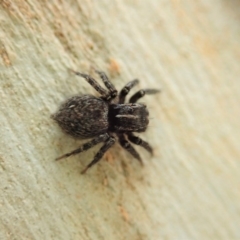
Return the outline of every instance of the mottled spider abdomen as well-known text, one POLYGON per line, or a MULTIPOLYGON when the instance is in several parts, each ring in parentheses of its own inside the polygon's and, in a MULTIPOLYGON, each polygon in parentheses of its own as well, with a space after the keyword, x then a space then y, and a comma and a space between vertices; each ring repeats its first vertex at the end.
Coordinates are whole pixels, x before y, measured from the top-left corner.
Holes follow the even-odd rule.
POLYGON ((90 95, 85 95, 81 96, 75 96, 69 99, 61 105, 57 113, 53 115, 53 119, 57 122, 64 132, 65 132, 76 138, 90 138, 106 132, 107 132, 108 128, 108 104, 103 100, 90 95))

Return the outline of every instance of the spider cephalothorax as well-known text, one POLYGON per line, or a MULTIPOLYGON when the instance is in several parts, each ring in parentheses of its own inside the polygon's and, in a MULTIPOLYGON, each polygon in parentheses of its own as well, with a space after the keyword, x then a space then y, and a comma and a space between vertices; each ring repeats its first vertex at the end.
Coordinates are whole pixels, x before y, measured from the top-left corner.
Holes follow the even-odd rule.
POLYGON ((93 138, 91 141, 84 144, 79 148, 56 159, 58 160, 79 153, 88 149, 101 142, 104 142, 104 144, 87 167, 81 173, 85 173, 89 168, 100 160, 105 152, 114 144, 117 137, 121 146, 129 152, 134 157, 142 163, 141 157, 129 142, 129 141, 144 148, 152 154, 152 149, 149 144, 133 134, 135 132, 144 132, 147 128, 149 122, 148 117, 149 114, 146 105, 136 102, 146 94, 153 94, 159 92, 159 90, 153 89, 143 89, 137 92, 130 98, 129 103, 125 103, 125 99, 131 88, 132 88, 139 82, 137 79, 130 82, 122 89, 119 95, 118 95, 117 91, 104 72, 96 71, 100 76, 108 91, 103 88, 97 83, 95 79, 88 75, 77 72, 75 74, 85 78, 87 82, 93 86, 101 95, 99 98, 91 95, 74 96, 61 105, 60 109, 52 117, 59 125, 63 131, 76 138, 93 138))
POLYGON ((148 120, 148 116, 149 114, 147 110, 145 105, 138 103, 129 103, 125 104, 111 104, 109 107, 109 120, 110 127, 109 129, 114 132, 124 133, 135 132, 142 132, 146 130, 149 121, 148 120))

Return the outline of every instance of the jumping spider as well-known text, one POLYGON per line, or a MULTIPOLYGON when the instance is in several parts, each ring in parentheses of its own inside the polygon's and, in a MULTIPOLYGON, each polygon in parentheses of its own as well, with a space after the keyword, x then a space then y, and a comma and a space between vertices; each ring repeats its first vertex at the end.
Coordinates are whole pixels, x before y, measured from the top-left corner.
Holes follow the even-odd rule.
POLYGON ((156 89, 143 89, 138 91, 130 98, 129 103, 125 103, 125 99, 130 90, 139 83, 138 78, 126 84, 119 94, 104 72, 96 71, 99 75, 108 90, 101 87, 94 78, 86 74, 74 72, 77 75, 82 77, 97 91, 102 95, 99 98, 91 95, 73 96, 61 105, 60 109, 51 117, 57 122, 64 132, 76 138, 94 138, 75 150, 59 157, 55 160, 59 160, 82 152, 89 149, 100 142, 104 142, 104 144, 97 153, 92 161, 86 167, 82 172, 82 174, 99 161, 107 150, 115 143, 117 136, 120 145, 142 164, 142 159, 138 153, 129 142, 129 141, 144 148, 150 153, 152 154, 152 147, 146 142, 132 133, 137 132, 144 132, 147 128, 149 122, 148 117, 149 114, 146 105, 136 102, 146 94, 154 94, 160 91, 156 89))

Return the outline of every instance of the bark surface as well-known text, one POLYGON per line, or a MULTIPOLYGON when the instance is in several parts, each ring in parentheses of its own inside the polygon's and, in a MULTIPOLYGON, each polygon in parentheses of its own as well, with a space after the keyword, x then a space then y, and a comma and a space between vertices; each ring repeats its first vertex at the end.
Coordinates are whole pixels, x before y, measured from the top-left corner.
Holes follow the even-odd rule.
POLYGON ((240 239, 240 87, 240 46, 240 4, 238 0, 228 1, 153 0, 145 1, 136 0, 70 1, 46 1, 0 0, 0 122, 1 129, 0 148, 0 192, 0 239, 64 239, 112 239, 116 240, 133 239, 185 239, 240 239), (139 88, 162 88, 162 94, 144 97, 152 118, 147 132, 139 135, 153 146, 155 155, 151 158, 145 150, 137 147, 145 163, 144 168, 117 144, 107 153, 101 161, 84 175, 79 173, 91 160, 101 145, 81 154, 56 163, 55 158, 80 146, 85 141, 76 141, 62 132, 50 117, 64 100, 73 95, 88 93, 98 95, 85 80, 74 75, 69 69, 92 74, 94 68, 105 71, 119 91, 128 82, 136 78, 140 79, 139 88))

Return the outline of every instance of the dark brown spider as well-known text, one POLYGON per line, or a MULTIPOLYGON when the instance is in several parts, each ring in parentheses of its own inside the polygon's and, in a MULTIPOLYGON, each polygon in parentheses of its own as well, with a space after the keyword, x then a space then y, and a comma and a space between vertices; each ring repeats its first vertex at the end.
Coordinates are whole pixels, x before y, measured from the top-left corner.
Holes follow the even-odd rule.
POLYGON ((142 159, 138 153, 129 142, 129 141, 144 148, 152 154, 152 147, 146 142, 132 133, 135 132, 144 132, 147 128, 149 122, 148 117, 149 114, 145 104, 139 103, 135 103, 146 94, 154 94, 160 91, 159 90, 153 89, 143 89, 138 91, 130 98, 129 103, 125 103, 126 96, 135 85, 139 83, 138 78, 130 82, 123 88, 119 94, 104 72, 96 71, 99 75, 108 90, 104 89, 97 83, 95 79, 88 75, 77 72, 73 73, 82 77, 102 95, 97 97, 90 95, 74 96, 61 105, 60 109, 51 117, 57 122, 64 132, 76 138, 94 138, 75 150, 59 157, 55 160, 59 160, 82 152, 89 149, 100 142, 104 142, 104 144, 97 153, 92 160, 82 172, 82 174, 99 161, 107 150, 115 143, 117 136, 120 145, 142 164, 142 159))

